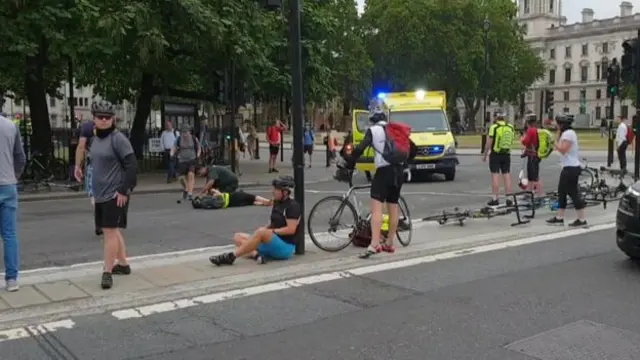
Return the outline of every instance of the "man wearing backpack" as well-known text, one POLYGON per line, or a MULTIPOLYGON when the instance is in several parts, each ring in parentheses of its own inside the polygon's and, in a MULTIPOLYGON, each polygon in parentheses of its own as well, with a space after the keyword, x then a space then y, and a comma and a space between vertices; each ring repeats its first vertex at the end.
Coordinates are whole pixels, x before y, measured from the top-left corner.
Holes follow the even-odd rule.
MULTIPOLYGON (((511 150, 515 136, 515 128, 505 120, 505 114, 501 112, 496 112, 496 120, 489 129, 488 134, 488 138, 483 158, 483 162, 487 162, 487 156, 489 156, 489 167, 491 174, 491 183, 493 198, 486 204, 489 206, 495 206, 499 205, 500 178, 502 177, 505 189, 505 194, 510 194, 512 190, 510 170, 511 162, 511 150)), ((507 198, 506 203, 508 206, 512 204, 511 200, 507 198)))
POLYGON ((616 138, 617 152, 620 168, 623 173, 626 173, 627 167, 627 163, 626 152, 628 147, 633 141, 633 132, 628 125, 625 119, 617 118, 617 122, 619 123, 616 134, 616 138))
POLYGON ((177 174, 181 177, 179 178, 183 191, 183 199, 187 199, 191 200, 193 196, 193 191, 195 184, 195 172, 197 165, 197 160, 201 154, 201 149, 200 144, 196 137, 192 134, 189 126, 185 125, 182 129, 170 154, 170 158, 177 154, 178 162, 177 174))
POLYGON ((356 161, 363 153, 366 148, 370 146, 374 149, 374 162, 376 170, 371 183, 370 203, 372 236, 371 243, 365 252, 359 257, 365 259, 381 252, 393 253, 395 249, 393 243, 398 226, 399 214, 398 202, 404 179, 404 171, 411 159, 416 155, 417 149, 410 139, 411 128, 401 123, 388 123, 383 103, 377 99, 372 102, 369 120, 373 125, 367 129, 364 138, 347 158, 347 167, 352 170, 356 161), (382 203, 387 203, 389 218, 389 229, 387 239, 381 244, 381 233, 383 217, 382 210, 382 203))

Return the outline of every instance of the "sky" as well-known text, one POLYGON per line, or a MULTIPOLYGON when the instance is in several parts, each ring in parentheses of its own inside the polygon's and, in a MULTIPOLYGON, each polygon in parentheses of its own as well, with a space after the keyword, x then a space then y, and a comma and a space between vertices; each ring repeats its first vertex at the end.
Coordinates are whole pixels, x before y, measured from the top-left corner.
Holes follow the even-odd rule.
MULTIPOLYGON (((581 12, 583 8, 590 8, 594 10, 594 17, 597 19, 602 19, 611 18, 619 15, 620 10, 619 6, 622 0, 563 0, 562 14, 567 17, 567 23, 570 24, 581 21, 581 12)), ((636 13, 640 12, 640 0, 630 0, 634 7, 632 12, 636 13)), ((365 0, 357 0, 359 10, 362 12, 364 7, 365 0)))

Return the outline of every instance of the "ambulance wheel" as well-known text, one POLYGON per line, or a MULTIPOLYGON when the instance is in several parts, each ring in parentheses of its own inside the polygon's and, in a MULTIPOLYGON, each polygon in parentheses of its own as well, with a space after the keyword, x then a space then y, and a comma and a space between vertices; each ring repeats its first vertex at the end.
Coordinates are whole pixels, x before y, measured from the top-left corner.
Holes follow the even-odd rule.
POLYGON ((456 171, 455 168, 451 168, 453 169, 447 171, 443 173, 446 181, 451 181, 455 180, 456 171))
POLYGON ((365 175, 368 182, 371 182, 372 180, 372 175, 370 171, 365 171, 365 175))

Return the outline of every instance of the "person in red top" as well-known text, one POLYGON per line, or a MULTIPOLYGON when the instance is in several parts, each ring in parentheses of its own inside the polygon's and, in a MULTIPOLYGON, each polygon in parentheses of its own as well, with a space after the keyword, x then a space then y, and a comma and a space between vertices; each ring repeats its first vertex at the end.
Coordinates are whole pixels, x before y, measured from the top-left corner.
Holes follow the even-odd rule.
POLYGON ((275 168, 276 160, 277 156, 279 152, 281 139, 281 134, 286 130, 286 126, 279 120, 275 120, 272 125, 267 128, 266 139, 269 144, 269 150, 270 154, 269 159, 269 173, 277 172, 279 171, 275 168))
POLYGON ((537 124, 536 125, 537 120, 535 116, 529 116, 526 121, 526 131, 521 140, 521 142, 524 148, 524 155, 527 159, 527 168, 528 190, 534 191, 538 194, 541 194, 541 183, 539 178, 540 160, 538 156, 538 148, 539 142, 537 124))

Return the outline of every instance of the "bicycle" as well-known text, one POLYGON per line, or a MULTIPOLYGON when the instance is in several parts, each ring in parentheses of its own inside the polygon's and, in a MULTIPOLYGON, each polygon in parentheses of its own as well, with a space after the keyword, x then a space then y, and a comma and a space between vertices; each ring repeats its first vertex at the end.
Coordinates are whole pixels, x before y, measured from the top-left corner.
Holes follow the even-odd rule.
POLYGON ((583 163, 579 182, 580 188, 584 191, 594 191, 600 194, 604 197, 610 196, 612 199, 616 199, 619 194, 623 194, 630 185, 625 182, 626 172, 621 170, 607 168, 603 166, 596 168, 588 166, 588 158, 582 158, 583 163), (605 175, 618 179, 618 184, 613 188, 610 187, 605 178, 605 175))
POLYGON ((49 189, 55 180, 61 181, 69 179, 69 167, 67 162, 57 158, 52 155, 45 156, 41 153, 35 150, 25 165, 25 169, 20 179, 20 184, 24 186, 31 185, 37 190, 41 187, 45 187, 49 189))
MULTIPOLYGON (((318 201, 312 208, 309 214, 307 225, 307 230, 312 241, 316 246, 322 250, 330 252, 337 252, 349 246, 353 241, 355 236, 359 230, 370 227, 371 213, 362 214, 359 203, 355 194, 357 190, 370 189, 371 184, 361 185, 354 186, 352 180, 354 171, 349 169, 347 179, 343 181, 348 183, 349 188, 343 195, 334 195, 328 196, 318 201), (317 235, 312 226, 312 220, 321 205, 332 202, 337 203, 338 208, 329 219, 326 233, 333 234, 344 231, 348 235, 348 239, 344 242, 334 247, 328 246, 320 242, 316 236, 317 235), (352 221, 351 225, 346 225, 345 229, 339 231, 340 219, 347 209, 350 214, 347 221, 352 221)), ((412 239, 412 235, 413 229, 409 209, 407 203, 401 195, 398 202, 400 211, 398 225, 396 236, 401 245, 405 247, 409 245, 412 239), (409 233, 406 238, 400 235, 402 233, 409 233)))

